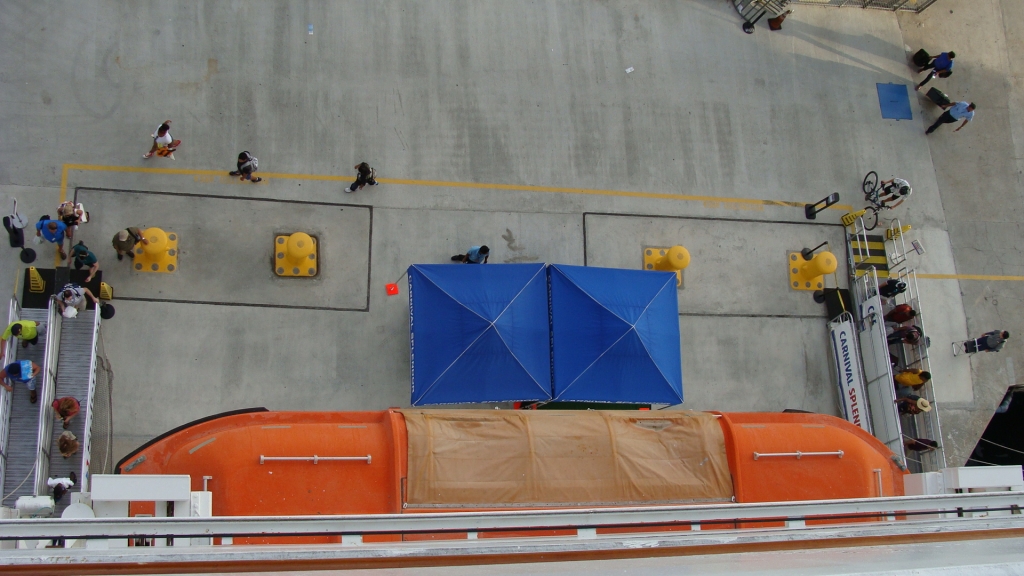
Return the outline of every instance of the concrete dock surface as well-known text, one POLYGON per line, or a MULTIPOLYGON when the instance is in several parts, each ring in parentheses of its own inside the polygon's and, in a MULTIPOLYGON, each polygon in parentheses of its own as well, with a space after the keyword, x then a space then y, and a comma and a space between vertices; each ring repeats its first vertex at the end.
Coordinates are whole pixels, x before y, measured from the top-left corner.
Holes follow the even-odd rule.
MULTIPOLYGON (((839 415, 822 306, 788 287, 786 253, 827 241, 840 258, 839 285, 847 286, 842 214, 864 205, 859 185, 866 171, 909 179, 915 194, 893 213, 927 249, 906 262, 918 272, 947 463, 962 466, 1008 387, 1017 384, 1014 366, 1024 353, 1024 257, 1019 249, 1024 218, 1024 65, 1013 61, 1024 46, 1024 5, 1017 0, 942 0, 921 14, 798 6, 779 32, 761 25, 748 37, 730 0, 642 2, 526 1, 228 2, 3 1, 0 11, 0 207, 13 204, 33 222, 66 198, 78 198, 93 216, 75 235, 98 254, 106 281, 115 287, 116 316, 102 325, 103 348, 115 376, 112 395, 115 458, 173 427, 214 413, 259 405, 275 410, 376 410, 409 404, 409 316, 404 271, 412 263, 443 263, 472 245, 489 244, 492 263, 537 262, 639 268, 644 247, 683 244, 693 255, 679 297, 685 402, 678 409, 737 411, 800 409, 839 415), (920 48, 957 51, 954 75, 930 82, 956 99, 977 102, 977 118, 958 133, 951 124, 923 134, 941 111, 912 89, 919 78, 907 61, 920 48), (116 259, 109 239, 124 226, 159 227, 180 237, 179 266, 172 274, 143 273, 116 259), (272 273, 273 236, 300 230, 314 234, 321 246, 321 273, 313 279, 278 278, 272 273), (997 329, 1013 334, 1002 353, 953 358, 949 342, 997 329), (913 120, 882 119, 875 85, 907 85, 913 120), (181 144, 174 158, 142 158, 158 125, 167 118, 181 144), (243 149, 259 158, 259 185, 227 177, 243 149), (344 194, 361 160, 376 168, 381 185, 344 194), (801 207, 835 192, 841 202, 808 222, 801 207), (383 286, 398 280, 402 294, 389 297, 383 286)), ((0 251, 0 277, 13 282, 22 265, 14 249, 0 251)), ((40 267, 54 267, 52 249, 38 246, 40 267)))

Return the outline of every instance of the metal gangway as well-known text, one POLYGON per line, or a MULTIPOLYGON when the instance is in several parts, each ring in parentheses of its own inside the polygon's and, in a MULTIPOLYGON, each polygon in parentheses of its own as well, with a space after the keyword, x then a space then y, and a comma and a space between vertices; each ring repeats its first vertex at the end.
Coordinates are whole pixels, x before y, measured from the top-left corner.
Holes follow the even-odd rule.
MULTIPOLYGON (((85 492, 89 490, 92 438, 91 434, 97 370, 97 351, 101 318, 98 309, 90 309, 80 313, 73 319, 65 319, 59 314, 56 300, 50 297, 47 308, 23 308, 16 294, 10 301, 8 324, 20 320, 32 320, 45 323, 45 335, 41 335, 39 343, 23 348, 19 340, 11 338, 2 362, 4 366, 18 360, 31 360, 43 369, 36 380, 37 403, 31 404, 27 385, 15 382, 12 393, 0 388, 0 484, 3 488, 3 506, 13 507, 20 496, 44 496, 51 492, 46 480, 51 477, 68 477, 72 470, 78 475, 78 483, 70 492, 85 492), (72 396, 81 402, 81 412, 70 421, 68 429, 78 440, 80 449, 67 459, 62 456, 58 447, 59 436, 64 431, 52 405, 54 399, 72 396)), ((69 495, 57 503, 52 515, 57 516, 73 501, 69 495)))
MULTIPOLYGON (((931 402, 932 411, 915 415, 901 414, 897 411, 892 356, 904 367, 930 371, 927 339, 923 338, 916 344, 889 344, 884 315, 887 309, 879 297, 880 283, 877 269, 858 270, 858 265, 865 260, 865 253, 855 254, 851 240, 865 248, 869 242, 862 218, 857 218, 848 234, 847 245, 854 313, 858 326, 858 343, 864 370, 864 387, 867 397, 872 433, 905 462, 911 472, 936 471, 946 466, 933 379, 926 383, 917 394, 931 402), (939 441, 938 449, 911 454, 904 447, 904 441, 924 436, 939 441)), ((918 327, 925 335, 924 314, 919 295, 916 272, 907 266, 907 250, 901 221, 892 219, 885 233, 885 255, 888 267, 887 278, 900 280, 907 285, 906 291, 889 299, 888 305, 909 304, 918 315, 905 325, 918 327)))

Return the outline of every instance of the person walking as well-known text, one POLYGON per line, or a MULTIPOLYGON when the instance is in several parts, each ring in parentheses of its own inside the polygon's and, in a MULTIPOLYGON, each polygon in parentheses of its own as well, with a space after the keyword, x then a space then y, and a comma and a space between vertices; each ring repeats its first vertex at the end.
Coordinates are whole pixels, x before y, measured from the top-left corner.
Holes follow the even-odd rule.
POLYGON ((30 392, 29 399, 32 404, 37 402, 36 382, 35 378, 41 372, 41 367, 37 364, 29 360, 21 360, 6 365, 0 372, 0 385, 9 392, 13 392, 13 383, 25 383, 30 392))
POLYGON ((920 342, 924 334, 918 326, 903 326, 896 329, 887 336, 887 344, 897 344, 902 343, 914 345, 920 342))
POLYGON ((52 402, 52 406, 58 418, 63 419, 63 428, 67 429, 72 418, 80 412, 80 402, 75 398, 70 396, 56 399, 52 402))
POLYGON ((901 304, 896 306, 886 314, 884 316, 884 320, 888 322, 893 322, 897 324, 902 324, 916 317, 918 312, 908 304, 901 304))
POLYGON ((59 205, 57 210, 58 218, 67 225, 66 236, 69 240, 73 238, 73 232, 77 231, 79 224, 88 222, 88 214, 81 203, 76 204, 73 200, 63 202, 59 205))
POLYGON ((376 186, 378 183, 375 179, 376 171, 365 162, 361 162, 354 167, 357 172, 356 180, 350 186, 345 189, 345 193, 352 193, 362 189, 366 185, 376 186))
POLYGON ((879 294, 884 298, 892 298, 906 291, 907 287, 906 283, 895 278, 888 278, 884 284, 879 287, 879 294))
POLYGON ((918 91, 932 79, 937 76, 941 78, 946 78, 951 75, 954 63, 955 51, 941 52, 939 55, 932 58, 928 64, 920 69, 919 72, 923 72, 927 70, 931 70, 922 82, 915 87, 915 91, 918 91))
POLYGON ((143 155, 144 160, 152 157, 155 153, 159 156, 168 157, 174 161, 174 152, 180 144, 181 140, 174 140, 169 131, 170 129, 171 120, 165 120, 152 135, 153 143, 150 151, 143 155))
POLYGON ((130 258, 134 258, 134 248, 139 243, 148 244, 148 240, 143 235, 139 228, 135 227, 129 227, 120 231, 113 237, 112 244, 117 253, 117 258, 120 262, 126 254, 130 258))
POLYGON ((908 387, 915 390, 919 389, 927 382, 932 378, 930 372, 919 369, 905 369, 894 376, 894 380, 898 385, 908 387))
POLYGON ((253 178, 253 173, 257 171, 258 167, 258 159, 250 154, 248 151, 243 151, 238 155, 237 162, 237 169, 228 173, 232 176, 239 176, 240 181, 250 180, 253 184, 263 181, 260 177, 253 178))
POLYGON ((469 264, 486 264, 489 256, 489 247, 485 245, 480 246, 474 246, 469 249, 466 254, 459 254, 451 256, 451 260, 469 264))
POLYGON ((9 325, 0 337, 0 357, 4 357, 6 354, 7 343, 10 338, 14 337, 21 341, 23 348, 27 348, 30 344, 34 345, 38 344, 39 336, 45 334, 46 323, 29 320, 18 320, 9 325))
POLYGON ((924 412, 930 412, 932 407, 929 401, 914 394, 909 394, 896 400, 898 411, 901 414, 915 415, 924 412))
POLYGON ((80 270, 84 267, 88 267, 89 273, 84 283, 89 283, 99 269, 98 260, 95 254, 90 251, 81 240, 80 242, 71 248, 71 255, 73 260, 73 264, 76 270, 80 270))
POLYGON ((71 488, 77 484, 77 474, 73 471, 70 472, 68 477, 54 478, 48 478, 47 483, 48 487, 53 488, 53 498, 55 503, 60 501, 71 488))
POLYGON ((940 446, 937 441, 929 439, 919 438, 904 437, 904 445, 906 449, 918 452, 928 452, 936 449, 940 446))
POLYGON ((64 240, 66 235, 67 227, 62 221, 49 219, 49 216, 43 216, 36 224, 36 236, 57 245, 57 249, 62 260, 66 259, 67 255, 63 247, 64 240))
POLYGON ((69 283, 63 287, 58 296, 57 302, 60 313, 67 318, 74 318, 78 312, 85 312, 88 303, 86 298, 91 299, 97 307, 100 305, 99 300, 89 289, 73 283, 69 283), (69 309, 76 309, 76 312, 64 314, 69 309))
POLYGON ((959 131, 969 122, 973 119, 976 106, 973 102, 960 101, 953 104, 941 106, 945 111, 926 132, 926 135, 935 131, 940 125, 948 123, 954 123, 960 120, 963 121, 961 125, 955 129, 955 133, 959 131))
MULTIPOLYGON (((966 354, 973 354, 981 351, 996 352, 1000 351, 1010 335, 1008 331, 1002 331, 997 330, 988 332, 977 338, 972 340, 963 341, 961 346, 966 354)), ((958 355, 958 350, 954 342, 954 356, 958 355)))

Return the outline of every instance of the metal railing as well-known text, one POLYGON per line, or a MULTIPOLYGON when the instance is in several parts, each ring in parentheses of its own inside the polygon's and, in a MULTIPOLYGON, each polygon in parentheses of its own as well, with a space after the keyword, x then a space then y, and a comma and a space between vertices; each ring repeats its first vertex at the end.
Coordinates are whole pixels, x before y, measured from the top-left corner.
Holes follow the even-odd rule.
POLYGON ((101 322, 100 306, 96 305, 94 312, 89 372, 88 392, 86 396, 87 406, 83 440, 81 444, 82 454, 81 467, 79 477, 81 482, 80 487, 80 492, 89 492, 91 479, 90 470, 91 459, 92 427, 94 408, 94 403, 97 375, 97 356, 99 341, 99 333, 101 322))
POLYGON ((55 396, 62 315, 57 312, 58 308, 55 297, 51 296, 47 311, 47 330, 45 342, 45 352, 42 370, 42 381, 36 385, 40 390, 38 401, 40 405, 40 418, 37 439, 37 455, 35 467, 35 495, 46 495, 48 490, 47 481, 49 475, 50 455, 54 420, 56 416, 52 404, 55 396))
POLYGON ((908 11, 917 13, 921 12, 936 2, 938 0, 792 0, 792 4, 810 5, 832 7, 843 7, 897 11, 908 11))
MULTIPOLYGON (((0 387, 0 491, 5 486, 11 410, 13 394, 0 387)), ((11 298, 9 309, 9 316, 8 325, 20 319, 20 304, 16 295, 11 298)), ((0 359, 0 364, 5 365, 16 360, 17 345, 8 345, 6 355, 0 359)))
POLYGON ((86 539, 143 537, 154 538, 266 537, 270 536, 337 535, 359 538, 371 534, 464 534, 468 532, 497 532, 551 529, 577 529, 582 537, 594 528, 609 527, 628 530, 631 526, 660 527, 709 525, 735 527, 741 523, 778 522, 796 530, 806 518, 846 525, 891 518, 887 525, 917 524, 906 520, 925 518, 957 523, 975 514, 1001 514, 1010 519, 1024 522, 1019 513, 1024 504, 1024 492, 997 492, 784 502, 540 510, 350 515, 217 517, 147 517, 119 518, 0 520, 0 540, 45 540, 57 538, 79 538, 86 539))

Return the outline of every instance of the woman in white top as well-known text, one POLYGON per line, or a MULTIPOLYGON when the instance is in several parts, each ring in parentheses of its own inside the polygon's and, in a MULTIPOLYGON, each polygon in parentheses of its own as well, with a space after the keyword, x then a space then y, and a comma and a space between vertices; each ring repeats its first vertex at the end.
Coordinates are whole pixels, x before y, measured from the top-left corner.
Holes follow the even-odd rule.
POLYGON ((156 153, 161 156, 167 156, 174 160, 173 153, 181 142, 173 139, 169 131, 171 121, 167 120, 159 126, 157 131, 152 135, 153 139, 153 144, 150 151, 143 156, 144 159, 149 159, 156 153))

